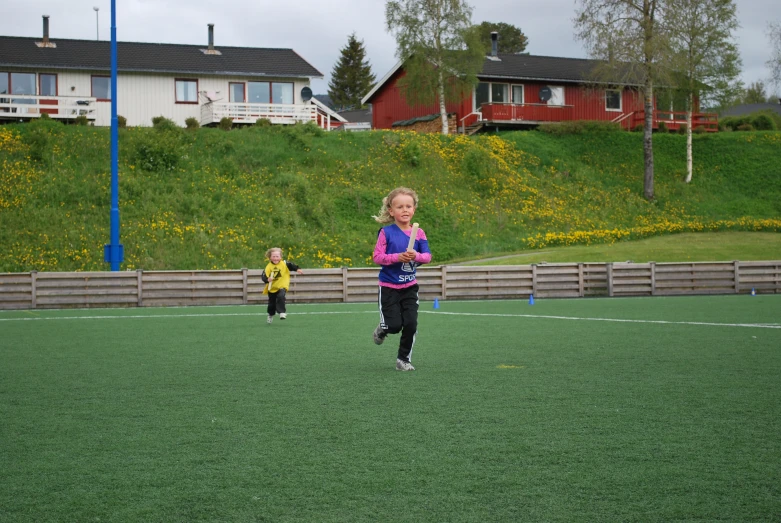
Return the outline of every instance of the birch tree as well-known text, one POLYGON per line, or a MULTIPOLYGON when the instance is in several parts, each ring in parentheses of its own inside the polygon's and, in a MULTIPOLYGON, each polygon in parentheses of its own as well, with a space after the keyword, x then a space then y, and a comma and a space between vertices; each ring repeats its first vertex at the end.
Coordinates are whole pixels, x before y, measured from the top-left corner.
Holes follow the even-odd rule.
POLYGON ((399 82, 400 91, 409 105, 438 103, 440 109, 443 134, 449 134, 446 103, 450 99, 460 100, 472 91, 485 59, 486 50, 480 40, 479 33, 471 24, 472 8, 463 0, 389 0, 386 5, 386 26, 388 31, 395 35, 397 43, 396 56, 405 62, 405 75, 399 82))
POLYGON ((771 57, 766 63, 769 68, 771 73, 771 82, 774 87, 777 94, 781 95, 781 21, 768 23, 768 28, 767 35, 770 41, 771 57))
POLYGON ((654 197, 654 171, 652 134, 653 128, 655 82, 668 79, 670 50, 668 36, 662 23, 669 0, 578 0, 575 22, 576 35, 584 44, 591 57, 602 61, 603 65, 594 70, 595 80, 620 85, 639 85, 644 99, 644 129, 643 133, 644 167, 643 189, 645 198, 651 201, 654 197))
POLYGON ((739 75, 741 62, 737 46, 733 40, 733 33, 738 27, 734 0, 675 0, 675 9, 670 11, 666 21, 667 27, 675 53, 675 58, 672 63, 673 69, 682 76, 682 81, 678 85, 678 91, 685 96, 687 130, 686 134, 687 168, 686 183, 690 183, 692 178, 693 164, 692 135, 692 116, 694 108, 694 98, 714 85, 729 84, 733 83, 739 75))

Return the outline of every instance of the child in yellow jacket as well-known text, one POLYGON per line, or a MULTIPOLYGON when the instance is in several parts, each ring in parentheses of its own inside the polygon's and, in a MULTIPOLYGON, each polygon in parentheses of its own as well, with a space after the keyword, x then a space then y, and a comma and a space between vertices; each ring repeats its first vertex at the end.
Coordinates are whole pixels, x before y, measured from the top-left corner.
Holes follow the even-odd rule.
POLYGON ((261 276, 262 280, 268 285, 264 286, 263 294, 268 294, 269 298, 267 323, 271 324, 274 316, 278 311, 281 320, 286 320, 286 293, 289 288, 290 282, 290 272, 293 271, 303 275, 303 271, 297 265, 282 259, 283 254, 281 248, 273 247, 266 252, 266 256, 270 261, 261 276))

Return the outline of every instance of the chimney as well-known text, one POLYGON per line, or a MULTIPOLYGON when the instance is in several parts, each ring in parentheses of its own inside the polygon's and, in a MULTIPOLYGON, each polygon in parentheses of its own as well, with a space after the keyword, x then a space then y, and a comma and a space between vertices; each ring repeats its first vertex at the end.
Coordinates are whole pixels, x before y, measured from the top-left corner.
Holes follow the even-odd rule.
POLYGON ((210 23, 208 26, 208 49, 200 49, 204 54, 211 55, 221 55, 221 52, 214 48, 214 24, 210 23))
POLYGON ((56 48, 56 43, 50 42, 49 37, 49 15, 43 15, 43 40, 40 42, 36 42, 36 46, 44 48, 56 48))
POLYGON ((492 48, 491 52, 491 56, 496 57, 497 57, 498 53, 498 32, 492 32, 491 34, 492 48))

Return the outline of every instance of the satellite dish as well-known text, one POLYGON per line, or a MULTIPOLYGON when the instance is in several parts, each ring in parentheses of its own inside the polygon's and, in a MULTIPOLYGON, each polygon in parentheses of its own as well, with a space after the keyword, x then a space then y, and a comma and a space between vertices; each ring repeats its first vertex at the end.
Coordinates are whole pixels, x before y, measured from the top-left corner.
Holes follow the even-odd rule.
POLYGON ((545 86, 540 89, 539 93, 539 97, 542 102, 546 102, 551 99, 552 95, 552 92, 550 88, 551 87, 545 86))
POLYGON ((313 93, 312 95, 312 91, 308 86, 304 86, 301 91, 301 95, 302 101, 307 102, 312 99, 313 93))

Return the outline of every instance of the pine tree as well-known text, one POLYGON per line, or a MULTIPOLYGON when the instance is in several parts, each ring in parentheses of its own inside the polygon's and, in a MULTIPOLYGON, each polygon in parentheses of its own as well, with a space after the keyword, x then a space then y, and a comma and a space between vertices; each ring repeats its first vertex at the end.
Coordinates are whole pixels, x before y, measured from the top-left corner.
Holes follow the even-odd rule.
POLYGON ((354 33, 349 36, 347 45, 341 51, 341 55, 339 60, 332 70, 328 93, 334 106, 341 110, 348 108, 361 108, 361 99, 371 90, 375 82, 375 77, 372 73, 370 65, 366 59, 366 52, 362 41, 358 41, 354 33))

